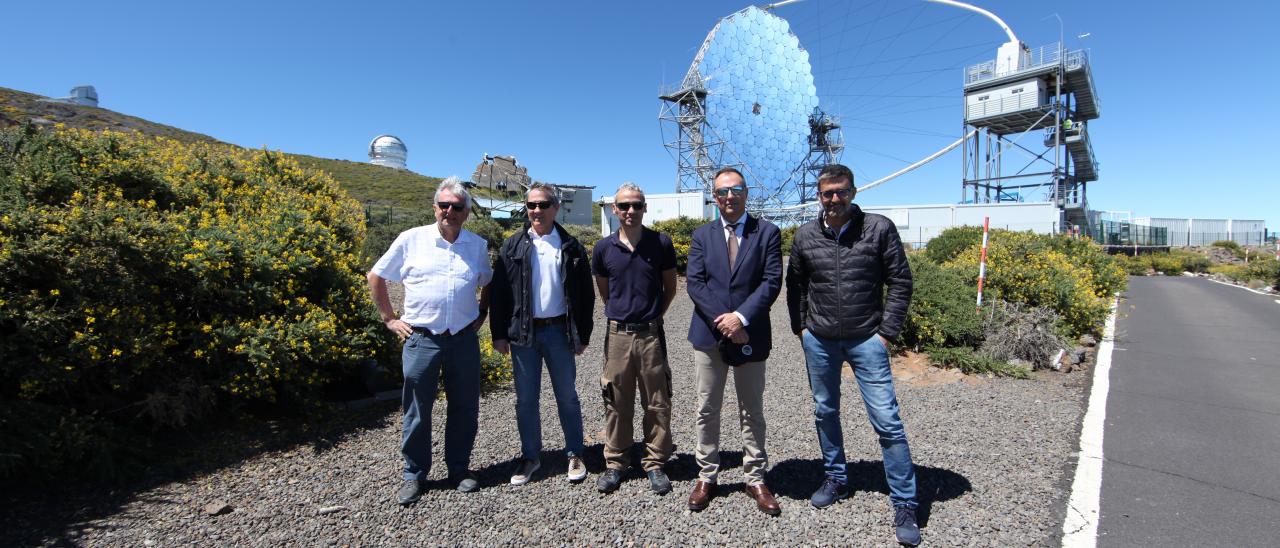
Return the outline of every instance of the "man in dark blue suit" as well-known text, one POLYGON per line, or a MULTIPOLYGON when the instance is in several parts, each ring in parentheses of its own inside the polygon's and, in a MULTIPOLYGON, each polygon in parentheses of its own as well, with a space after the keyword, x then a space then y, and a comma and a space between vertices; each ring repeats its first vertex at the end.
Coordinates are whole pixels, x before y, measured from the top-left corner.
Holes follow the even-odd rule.
POLYGON ((721 411, 724 389, 730 369, 734 373, 743 441, 743 472, 748 493, 761 511, 774 516, 781 512, 775 498, 763 481, 768 462, 765 450, 766 426, 763 411, 766 360, 771 348, 770 308, 779 295, 782 283, 781 237, 779 229, 771 223, 746 214, 747 190, 743 175, 734 168, 722 168, 714 178, 714 196, 722 217, 695 230, 688 257, 687 290, 695 306, 688 337, 693 347, 698 404, 695 457, 701 471, 688 502, 690 510, 699 511, 706 508, 715 492, 720 465, 719 446, 721 411))

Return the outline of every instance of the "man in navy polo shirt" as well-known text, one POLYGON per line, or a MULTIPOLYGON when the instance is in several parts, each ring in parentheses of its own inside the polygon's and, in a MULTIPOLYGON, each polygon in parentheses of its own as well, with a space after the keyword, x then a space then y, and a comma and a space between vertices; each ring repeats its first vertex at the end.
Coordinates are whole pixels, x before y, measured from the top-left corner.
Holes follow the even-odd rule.
POLYGON ((646 450, 642 465, 656 494, 665 494, 671 490, 670 481, 662 469, 674 450, 670 425, 671 399, 670 374, 662 318, 676 294, 676 257, 671 238, 642 226, 645 203, 643 191, 633 183, 624 183, 616 193, 613 211, 620 221, 620 229, 595 245, 591 262, 597 286, 608 320, 601 388, 605 406, 606 438, 604 453, 608 469, 597 481, 598 491, 608 493, 616 490, 628 465, 627 453, 633 442, 634 403, 637 385, 644 410, 643 425, 646 450))

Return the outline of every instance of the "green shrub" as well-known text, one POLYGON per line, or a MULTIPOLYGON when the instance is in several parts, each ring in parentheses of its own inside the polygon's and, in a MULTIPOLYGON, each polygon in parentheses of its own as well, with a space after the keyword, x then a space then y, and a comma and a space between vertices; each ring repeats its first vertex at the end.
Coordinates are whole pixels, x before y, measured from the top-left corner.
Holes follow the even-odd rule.
POLYGON ((982 240, 983 229, 979 226, 960 226, 946 229, 928 242, 925 251, 927 257, 935 263, 942 264, 951 261, 963 253, 972 249, 975 261, 977 260, 982 240))
POLYGON ((907 255, 913 276, 913 293, 902 335, 903 342, 918 348, 928 346, 977 346, 982 340, 982 321, 976 310, 976 287, 957 273, 942 267, 928 260, 919 252, 911 252, 907 255))
POLYGON ((1265 255, 1257 259, 1252 260, 1247 267, 1247 273, 1249 278, 1255 280, 1259 280, 1275 288, 1280 288, 1280 262, 1273 257, 1265 255))
POLYGON ((1178 249, 1174 249, 1166 253, 1156 253, 1146 256, 1153 269, 1166 275, 1178 275, 1184 272, 1198 273, 1207 272, 1212 263, 1208 258, 1196 252, 1178 249))
POLYGON ((1249 268, 1245 265, 1218 264, 1211 266, 1208 270, 1209 273, 1222 275, 1235 282, 1242 283, 1248 282, 1250 278, 1249 268))
POLYGON ((981 354, 968 347, 956 347, 954 348, 927 348, 926 352, 931 362, 938 366, 957 369, 967 374, 977 374, 988 373, 998 376, 1026 379, 1030 378, 1030 370, 1025 367, 1013 365, 981 354))
POLYGON ((782 253, 784 257, 788 257, 790 254, 792 246, 794 240, 794 236, 800 225, 792 225, 787 227, 780 229, 782 244, 782 253))
POLYGON ((564 228, 572 235, 579 240, 589 253, 590 253, 597 241, 602 238, 600 231, 599 225, 592 226, 586 225, 564 225, 564 228))
MULTIPOLYGON (((369 357, 389 358, 395 342, 377 320, 365 289, 362 247, 365 234, 362 208, 323 173, 303 169, 280 154, 205 143, 187 144, 126 134, 68 130, 49 133, 29 126, 0 131, 0 356, 0 397, 8 410, 36 404, 58 409, 61 417, 90 417, 129 429, 176 427, 208 415, 220 403, 268 402, 296 407, 314 399, 322 385, 344 376, 369 357)), ((14 469, 45 467, 48 461, 36 453, 23 453, 14 469)), ((102 429, 85 436, 125 443, 102 429)), ((67 444, 67 448, 93 446, 99 441, 67 444)))
POLYGON ((672 240, 677 258, 677 269, 682 275, 686 269, 693 231, 708 221, 682 216, 680 217, 657 222, 653 224, 652 228, 657 231, 668 235, 672 240))
POLYGON ((1151 271, 1151 264, 1149 259, 1144 255, 1135 256, 1119 255, 1112 255, 1115 261, 1128 275, 1137 276, 1147 276, 1151 271))
POLYGON ((1243 250, 1237 242, 1230 240, 1219 240, 1212 243, 1211 246, 1226 249, 1232 251, 1237 257, 1243 257, 1243 250))

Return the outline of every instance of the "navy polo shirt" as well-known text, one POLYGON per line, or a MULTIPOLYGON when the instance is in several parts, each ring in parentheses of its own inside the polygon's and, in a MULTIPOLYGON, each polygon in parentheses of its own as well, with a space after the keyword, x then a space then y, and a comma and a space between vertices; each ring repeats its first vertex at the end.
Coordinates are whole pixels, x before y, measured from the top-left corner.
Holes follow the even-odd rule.
POLYGON ((611 320, 623 322, 647 322, 659 318, 662 312, 663 290, 662 273, 676 267, 676 256, 671 237, 642 226, 642 234, 634 252, 623 243, 616 232, 598 241, 593 249, 592 268, 595 275, 609 279, 609 293, 604 315, 611 320))

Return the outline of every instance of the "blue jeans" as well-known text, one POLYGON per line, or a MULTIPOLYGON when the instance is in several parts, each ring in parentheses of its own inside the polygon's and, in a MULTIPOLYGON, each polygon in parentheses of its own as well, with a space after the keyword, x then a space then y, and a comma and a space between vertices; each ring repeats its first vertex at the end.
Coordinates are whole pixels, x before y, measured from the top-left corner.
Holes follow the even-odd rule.
POLYGON ((841 368, 845 361, 851 363, 871 425, 879 436, 885 473, 894 506, 917 507, 916 477, 895 393, 887 348, 876 334, 861 340, 822 339, 807 330, 803 332, 802 341, 815 408, 815 422, 824 461, 824 471, 827 476, 844 484, 848 483, 846 459, 839 416, 840 402, 841 368))
POLYGON ((556 400, 560 424, 564 433, 566 452, 571 456, 581 456, 584 450, 583 423, 580 401, 576 389, 576 367, 574 351, 569 342, 566 325, 547 325, 535 329, 532 346, 511 345, 516 403, 517 424, 521 440, 521 454, 523 458, 538 462, 542 446, 540 403, 540 384, 542 367, 544 360, 556 400))
POLYGON ((401 450, 405 462, 403 479, 425 481, 431 468, 431 416, 441 378, 447 398, 447 412, 445 434, 445 461, 450 477, 467 472, 477 432, 481 377, 480 356, 477 333, 472 329, 468 328, 453 336, 436 336, 414 331, 404 344, 402 351, 404 386, 402 392, 403 426, 401 450))

